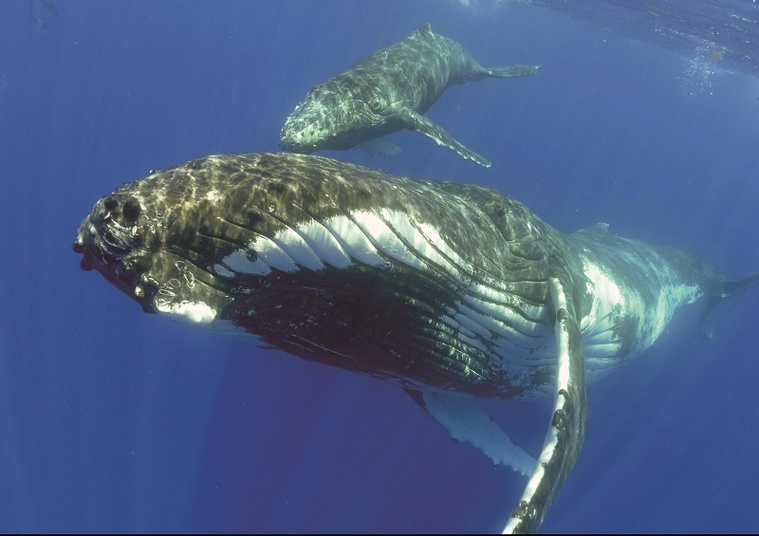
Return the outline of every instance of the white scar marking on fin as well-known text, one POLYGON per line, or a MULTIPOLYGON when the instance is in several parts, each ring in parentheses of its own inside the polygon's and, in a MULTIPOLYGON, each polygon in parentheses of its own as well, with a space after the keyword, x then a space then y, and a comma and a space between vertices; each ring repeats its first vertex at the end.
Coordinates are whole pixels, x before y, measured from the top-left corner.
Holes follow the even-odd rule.
POLYGON ((216 310, 204 303, 196 303, 184 301, 185 302, 166 304, 157 304, 156 308, 162 313, 180 316, 185 318, 193 322, 204 324, 213 322, 218 314, 216 310))

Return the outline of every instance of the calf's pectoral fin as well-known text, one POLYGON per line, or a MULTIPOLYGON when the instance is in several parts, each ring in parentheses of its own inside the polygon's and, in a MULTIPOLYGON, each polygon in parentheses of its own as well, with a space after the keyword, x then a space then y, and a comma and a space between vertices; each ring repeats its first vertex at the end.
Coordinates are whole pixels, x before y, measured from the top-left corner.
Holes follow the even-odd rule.
POLYGON ((486 75, 490 77, 506 78, 524 76, 535 74, 539 72, 541 66, 515 65, 510 65, 512 66, 484 68, 486 75))
POLYGON ((465 159, 473 161, 485 167, 491 167, 491 162, 482 156, 468 149, 449 135, 443 128, 427 118, 410 109, 404 108, 400 108, 392 111, 404 125, 409 129, 417 131, 435 141, 438 145, 447 147, 456 152, 465 159))
POLYGON ((584 358, 578 322, 571 312, 575 309, 569 302, 569 297, 558 278, 550 278, 549 283, 552 309, 555 313, 555 332, 557 352, 557 377, 555 403, 546 438, 535 469, 529 479, 524 492, 504 529, 503 533, 515 533, 534 532, 539 527, 559 488, 570 472, 579 454, 584 438, 587 419, 587 401, 584 358))

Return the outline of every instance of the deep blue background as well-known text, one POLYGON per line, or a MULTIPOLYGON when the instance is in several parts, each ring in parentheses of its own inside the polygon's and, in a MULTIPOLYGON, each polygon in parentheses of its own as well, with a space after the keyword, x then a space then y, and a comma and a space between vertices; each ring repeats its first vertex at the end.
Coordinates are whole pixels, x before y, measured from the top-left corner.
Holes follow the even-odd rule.
MULTIPOLYGON (((429 21, 434 30, 462 42, 483 65, 540 64, 543 71, 531 78, 483 81, 451 88, 428 113, 462 143, 493 160, 492 169, 480 168, 417 134, 403 132, 392 136, 404 149, 397 159, 372 158, 357 150, 328 155, 395 173, 488 184, 520 200, 565 233, 602 221, 616 233, 688 249, 732 276, 758 270, 759 81, 634 41, 594 25, 520 4, 465 9, 450 1, 217 1, 57 1, 58 17, 35 5, 50 24, 45 32, 30 18, 28 1, 0 2, 0 298, 0 531, 308 531, 329 532, 430 531, 463 532, 501 530, 526 480, 492 464, 470 445, 452 443, 444 431, 397 388, 150 315, 93 273, 82 273, 70 248, 78 225, 99 197, 148 172, 206 154, 275 150, 283 120, 310 87, 429 21)), ((681 311, 655 348, 590 388, 590 425, 582 455, 544 524, 544 531, 759 531, 757 492, 759 298, 756 291, 730 305, 713 343, 698 338, 698 310, 681 311)), ((485 402, 515 441, 536 454, 545 434, 550 400, 485 402)))

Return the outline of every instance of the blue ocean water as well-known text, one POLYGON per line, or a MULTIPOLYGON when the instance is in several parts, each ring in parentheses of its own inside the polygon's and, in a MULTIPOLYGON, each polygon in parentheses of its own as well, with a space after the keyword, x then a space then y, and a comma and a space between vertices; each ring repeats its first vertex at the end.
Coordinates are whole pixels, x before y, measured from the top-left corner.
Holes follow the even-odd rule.
MULTIPOLYGON (((274 151, 283 120, 309 88, 429 21, 435 31, 462 42, 483 65, 541 64, 539 75, 511 80, 487 80, 450 88, 427 114, 465 145, 493 160, 492 169, 481 168, 417 134, 402 132, 390 137, 404 148, 397 158, 371 157, 357 150, 324 154, 398 174, 486 184, 522 201, 550 224, 566 233, 602 221, 618 234, 681 247, 736 277, 759 269, 756 208, 759 203, 759 83, 757 73, 759 7, 749 0, 686 2, 595 2, 591 17, 579 2, 444 2, 435 0, 202 2, 11 0, 0 3, 0 224, 4 257, 0 269, 0 532, 476 532, 500 530, 524 487, 524 477, 494 466, 471 445, 456 443, 398 388, 147 314, 98 275, 81 271, 71 246, 77 227, 97 199, 125 182, 195 157, 216 153, 274 151)), ((590 388, 589 423, 583 453, 542 526, 545 532, 758 532, 756 443, 759 301, 756 291, 734 302, 725 312, 713 342, 699 337, 697 308, 679 313, 656 347, 590 388)), ((551 401, 486 401, 489 410, 514 440, 536 454, 545 434, 551 401)))

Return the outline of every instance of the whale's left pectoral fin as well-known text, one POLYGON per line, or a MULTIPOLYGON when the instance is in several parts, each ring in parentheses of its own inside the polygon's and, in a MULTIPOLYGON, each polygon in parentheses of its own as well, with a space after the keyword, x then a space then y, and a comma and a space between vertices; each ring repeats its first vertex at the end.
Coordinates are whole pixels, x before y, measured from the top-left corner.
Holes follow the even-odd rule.
POLYGON ((420 393, 408 392, 422 407, 446 429, 455 441, 468 441, 481 450, 496 464, 507 465, 523 475, 531 475, 536 465, 536 460, 510 439, 473 396, 452 392, 427 391, 420 393))
POLYGON ((547 435, 537 465, 528 482, 521 499, 504 529, 503 533, 515 533, 534 532, 539 528, 559 488, 568 475, 575 463, 583 443, 587 418, 587 401, 584 358, 579 327, 575 317, 571 313, 574 309, 560 281, 552 277, 549 281, 552 308, 555 313, 555 332, 557 351, 557 378, 555 403, 547 435))
POLYGON ((409 129, 417 131, 435 141, 438 145, 447 147, 456 152, 465 159, 473 161, 485 167, 491 167, 491 162, 482 156, 470 150, 450 136, 443 128, 427 118, 410 109, 398 107, 391 112, 409 129))
POLYGON ((525 76, 535 74, 539 72, 541 66, 515 65, 510 65, 512 66, 484 68, 483 70, 485 75, 492 77, 505 78, 525 76))
POLYGON ((393 158, 401 154, 402 150, 400 145, 384 137, 379 137, 367 140, 355 146, 355 149, 363 149, 370 157, 380 156, 393 158))

